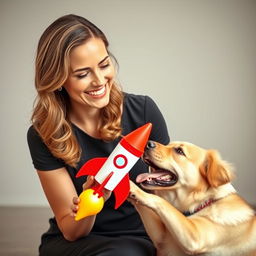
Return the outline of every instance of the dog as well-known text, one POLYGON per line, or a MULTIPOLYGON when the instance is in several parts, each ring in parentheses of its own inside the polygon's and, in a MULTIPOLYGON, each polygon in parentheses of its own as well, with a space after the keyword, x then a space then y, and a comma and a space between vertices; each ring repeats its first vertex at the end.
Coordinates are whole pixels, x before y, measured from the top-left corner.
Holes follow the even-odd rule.
POLYGON ((173 142, 168 145, 163 145, 153 141, 149 141, 143 157, 144 162, 150 166, 150 172, 138 175, 136 181, 148 192, 146 192, 130 181, 130 191, 129 200, 136 208, 144 224, 146 231, 156 247, 158 256, 202 255, 207 256, 249 256, 256 255, 256 221, 255 212, 246 201, 239 196, 231 183, 234 173, 230 164, 222 160, 217 150, 206 150, 187 142, 173 142))

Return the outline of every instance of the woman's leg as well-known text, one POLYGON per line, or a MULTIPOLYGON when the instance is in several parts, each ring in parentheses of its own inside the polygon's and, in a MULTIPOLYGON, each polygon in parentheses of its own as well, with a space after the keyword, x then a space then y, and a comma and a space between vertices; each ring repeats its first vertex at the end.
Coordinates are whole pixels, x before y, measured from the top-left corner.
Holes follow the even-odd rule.
MULTIPOLYGON (((130 236, 124 236, 116 238, 110 239, 109 243, 106 248, 105 247, 102 251, 94 255, 101 256, 111 256, 115 255, 126 256, 154 256, 156 255, 156 251, 152 243, 147 239, 142 237, 130 236)), ((82 255, 80 256, 85 256, 86 254, 82 255)))
POLYGON ((111 237, 91 235, 72 242, 68 242, 61 236, 51 238, 47 238, 40 247, 40 256, 113 256, 117 255, 128 256, 155 256, 155 249, 152 243, 148 239, 141 237, 131 236, 111 237))

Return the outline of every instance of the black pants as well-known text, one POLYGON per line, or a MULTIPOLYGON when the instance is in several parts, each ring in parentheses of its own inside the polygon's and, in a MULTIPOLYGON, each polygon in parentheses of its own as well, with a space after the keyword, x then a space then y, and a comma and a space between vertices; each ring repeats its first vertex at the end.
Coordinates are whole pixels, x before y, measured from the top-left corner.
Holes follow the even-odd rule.
POLYGON ((156 255, 156 251, 151 241, 146 238, 137 236, 128 236, 110 237, 94 235, 90 235, 73 242, 69 242, 61 236, 54 237, 48 238, 44 241, 40 247, 40 256, 152 256, 156 255))

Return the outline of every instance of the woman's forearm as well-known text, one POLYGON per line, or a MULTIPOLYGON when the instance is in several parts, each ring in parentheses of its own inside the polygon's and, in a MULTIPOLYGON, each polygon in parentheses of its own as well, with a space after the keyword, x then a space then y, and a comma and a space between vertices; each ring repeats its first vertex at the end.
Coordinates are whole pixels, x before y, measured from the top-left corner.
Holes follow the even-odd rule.
POLYGON ((96 216, 89 216, 78 221, 77 222, 71 214, 67 214, 69 215, 64 216, 61 220, 57 221, 59 227, 62 233, 66 240, 70 241, 74 241, 89 234, 94 224, 96 216))

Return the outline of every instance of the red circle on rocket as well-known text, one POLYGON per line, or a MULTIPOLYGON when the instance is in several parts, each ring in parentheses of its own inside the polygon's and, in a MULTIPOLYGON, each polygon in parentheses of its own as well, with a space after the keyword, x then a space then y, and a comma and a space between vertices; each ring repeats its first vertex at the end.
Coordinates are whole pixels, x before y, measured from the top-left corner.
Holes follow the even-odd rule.
POLYGON ((126 156, 122 154, 117 154, 119 155, 115 156, 113 162, 115 167, 119 169, 121 169, 125 167, 126 167, 126 166, 128 162, 127 158, 126 156))

